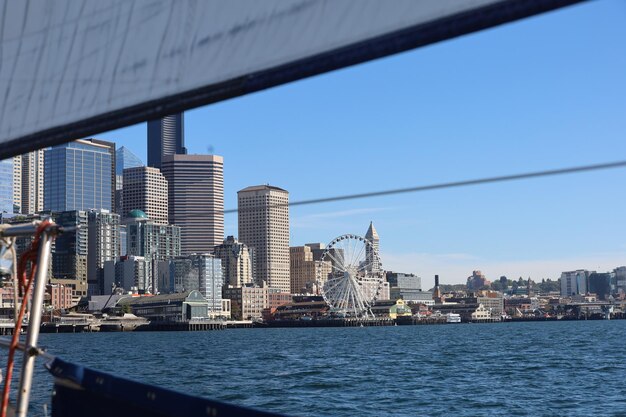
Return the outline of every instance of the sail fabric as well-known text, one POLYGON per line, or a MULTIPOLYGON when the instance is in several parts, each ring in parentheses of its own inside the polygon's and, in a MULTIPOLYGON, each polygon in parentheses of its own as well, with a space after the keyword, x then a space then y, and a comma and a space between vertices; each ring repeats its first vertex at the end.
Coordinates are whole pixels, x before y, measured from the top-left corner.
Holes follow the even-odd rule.
POLYGON ((128 1, 124 0, 31 0, 27 1, 6 1, 0 12, 0 159, 159 117, 238 96, 479 30, 581 1, 577 0, 276 0, 177 0, 128 1))

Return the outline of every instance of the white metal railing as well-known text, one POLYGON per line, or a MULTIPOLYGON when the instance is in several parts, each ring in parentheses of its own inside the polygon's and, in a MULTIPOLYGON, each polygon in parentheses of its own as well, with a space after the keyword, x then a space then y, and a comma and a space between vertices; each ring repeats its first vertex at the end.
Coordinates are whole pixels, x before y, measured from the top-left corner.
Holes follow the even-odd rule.
MULTIPOLYGON (((63 229, 52 222, 46 220, 16 225, 3 225, 0 229, 0 245, 5 245, 7 241, 20 237, 25 237, 39 235, 39 244, 36 262, 37 267, 32 285, 32 301, 30 305, 30 311, 26 339, 24 344, 18 343, 14 348, 24 353, 17 394, 16 416, 23 417, 27 414, 33 375, 34 363, 36 356, 51 356, 46 354, 37 346, 43 310, 44 295, 48 279, 47 275, 51 257, 51 246, 53 240, 63 229)), ((16 291, 17 275, 17 267, 14 255, 12 267, 13 290, 16 291)), ((11 349, 14 341, 0 338, 0 346, 11 349)), ((8 379, 5 384, 10 383, 8 379)))

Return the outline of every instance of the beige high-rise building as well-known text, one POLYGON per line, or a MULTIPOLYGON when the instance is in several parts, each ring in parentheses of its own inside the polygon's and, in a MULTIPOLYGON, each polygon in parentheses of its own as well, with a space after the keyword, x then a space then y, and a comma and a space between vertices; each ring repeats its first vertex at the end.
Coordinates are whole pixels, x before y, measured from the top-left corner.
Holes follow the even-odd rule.
POLYGON ((232 236, 228 236, 221 245, 216 246, 214 250, 214 255, 220 259, 224 273, 224 285, 229 285, 233 287, 239 287, 253 283, 252 262, 250 251, 247 245, 239 242, 232 236))
POLYGON ((137 209, 143 211, 154 223, 161 224, 168 224, 168 182, 158 168, 143 166, 128 168, 123 171, 122 208, 122 217, 126 216, 133 210, 137 209))
POLYGON ((256 275, 255 279, 257 284, 279 289, 285 292, 289 292, 291 288, 290 279, 289 240, 289 193, 285 190, 271 185, 261 185, 248 187, 238 192, 238 220, 239 240, 253 249, 256 275))
POLYGON ((174 154, 163 156, 161 163, 161 171, 168 182, 168 199, 169 223, 181 227, 181 249, 182 255, 188 255, 194 253, 212 253, 215 246, 220 245, 224 238, 224 203, 223 180, 223 157, 215 155, 199 155, 174 154))
POLYGON ((332 268, 331 263, 326 261, 315 261, 312 247, 306 246, 290 247, 290 272, 291 294, 313 294, 318 292, 317 285, 318 273, 322 283, 324 283, 332 268))
POLYGON ((22 155, 21 168, 21 202, 20 200, 21 213, 27 214, 42 211, 44 207, 44 157, 45 151, 41 149, 22 155))

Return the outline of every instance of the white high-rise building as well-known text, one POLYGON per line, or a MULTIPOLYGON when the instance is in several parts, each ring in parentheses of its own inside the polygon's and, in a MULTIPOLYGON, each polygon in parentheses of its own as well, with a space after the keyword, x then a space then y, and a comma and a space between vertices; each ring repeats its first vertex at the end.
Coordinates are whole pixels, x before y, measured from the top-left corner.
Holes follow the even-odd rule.
POLYGON ((285 190, 271 185, 261 185, 248 187, 238 192, 238 218, 239 240, 253 249, 256 275, 255 280, 258 285, 266 285, 286 292, 290 291, 289 224, 289 193, 285 190))
POLYGON ((44 210, 44 157, 45 151, 42 149, 27 153, 21 156, 20 185, 20 212, 26 214, 34 213, 44 210))
POLYGON ((88 244, 87 267, 87 273, 88 295, 97 295, 106 294, 104 286, 104 263, 107 261, 114 261, 119 257, 120 221, 120 216, 107 210, 101 209, 93 209, 88 211, 88 244))
POLYGON ((22 201, 22 156, 13 157, 13 178, 12 182, 13 192, 13 205, 17 212, 24 213, 21 209, 22 201))
POLYGON ((596 271, 579 270, 574 271, 570 271, 562 272, 561 277, 561 296, 584 295, 588 292, 588 279, 590 274, 596 271))
POLYGON ((122 216, 125 217, 133 210, 142 210, 154 223, 161 224, 168 224, 168 182, 158 168, 141 166, 124 169, 123 173, 122 206, 122 216))

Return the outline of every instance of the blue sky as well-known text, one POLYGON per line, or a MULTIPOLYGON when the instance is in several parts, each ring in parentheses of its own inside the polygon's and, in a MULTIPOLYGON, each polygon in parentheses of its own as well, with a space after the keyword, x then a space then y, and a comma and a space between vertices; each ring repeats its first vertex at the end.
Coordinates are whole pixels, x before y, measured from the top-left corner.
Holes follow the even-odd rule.
MULTIPOLYGON (((266 182, 289 190, 291 201, 620 160, 626 160, 626 55, 623 42, 626 37, 626 1, 603 0, 586 3, 423 48, 187 112, 185 116, 186 145, 190 153, 215 153, 225 157, 225 208, 236 208, 236 191, 247 186, 266 182)), ((482 269, 488 278, 530 276, 534 279, 559 277, 561 271, 582 268, 605 271, 626 263, 625 169, 298 207, 291 209, 291 245, 329 241, 343 233, 364 234, 371 219, 381 236, 381 257, 386 269, 420 274, 427 289, 431 286, 436 272, 444 283, 463 282, 473 269, 482 269)), ((98 135, 128 147, 145 160, 147 127, 143 124, 98 135)), ((235 213, 225 217, 226 234, 237 234, 235 213)))

